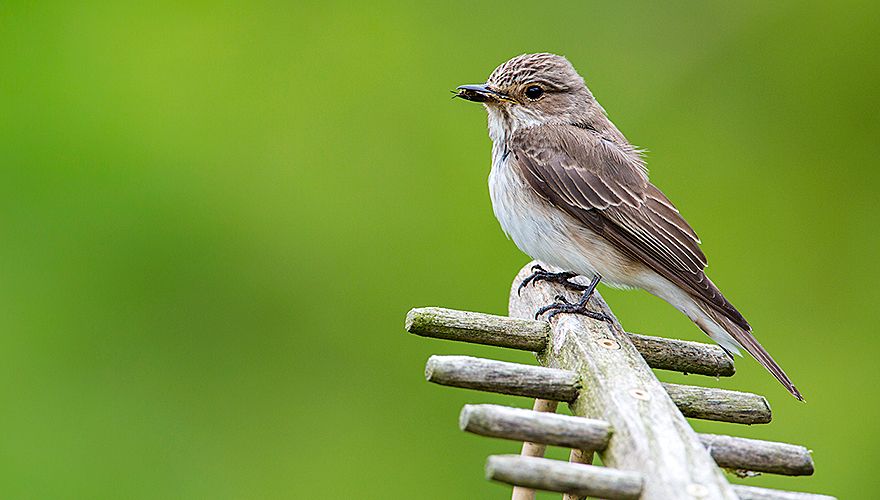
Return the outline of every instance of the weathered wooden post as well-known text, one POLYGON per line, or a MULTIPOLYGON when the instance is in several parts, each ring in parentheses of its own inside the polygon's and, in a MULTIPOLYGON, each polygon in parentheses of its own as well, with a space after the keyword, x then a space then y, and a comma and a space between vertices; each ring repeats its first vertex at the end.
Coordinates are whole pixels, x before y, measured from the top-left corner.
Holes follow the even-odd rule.
MULTIPOLYGON (((663 500, 692 497, 737 500, 737 496, 672 399, 628 338, 618 321, 599 295, 595 294, 591 302, 592 306, 612 318, 612 322, 599 321, 579 315, 559 315, 552 325, 548 346, 540 355, 541 365, 558 369, 569 370, 579 375, 583 386, 577 398, 569 402, 572 413, 584 417, 599 418, 608 422, 615 432, 600 456, 607 467, 640 473, 644 481, 640 499, 663 500)), ((510 295, 510 313, 512 317, 531 318, 539 307, 553 301, 556 295, 571 293, 560 286, 550 283, 542 283, 525 294, 517 294, 514 287, 510 295)), ((521 271, 515 282, 523 279, 529 274, 527 268, 521 271)), ((688 400, 694 402, 706 399, 699 398, 688 400)))
POLYGON ((514 485, 514 499, 533 498, 535 488, 564 493, 569 500, 593 496, 609 499, 671 499, 828 500, 832 497, 729 484, 720 467, 741 471, 746 475, 761 472, 791 475, 813 474, 811 453, 802 446, 693 432, 685 417, 751 424, 770 422, 771 410, 764 397, 750 393, 659 382, 650 368, 716 376, 733 376, 733 364, 718 346, 625 333, 598 293, 590 304, 610 317, 611 322, 596 321, 582 316, 560 315, 552 324, 531 319, 535 309, 568 292, 555 284, 539 283, 518 295, 515 287, 527 273, 531 263, 519 273, 510 296, 510 318, 438 308, 413 309, 407 316, 406 329, 412 333, 431 337, 533 351, 542 367, 462 356, 431 356, 426 367, 426 379, 437 384, 537 398, 533 410, 516 409, 490 405, 466 405, 460 416, 461 429, 479 435, 524 441, 522 455, 490 456, 486 468, 487 478, 514 485), (542 458, 546 445, 572 448, 570 463, 542 458), (557 402, 566 402, 574 416, 555 415, 557 402), (590 466, 594 452, 600 455, 606 467, 590 466))

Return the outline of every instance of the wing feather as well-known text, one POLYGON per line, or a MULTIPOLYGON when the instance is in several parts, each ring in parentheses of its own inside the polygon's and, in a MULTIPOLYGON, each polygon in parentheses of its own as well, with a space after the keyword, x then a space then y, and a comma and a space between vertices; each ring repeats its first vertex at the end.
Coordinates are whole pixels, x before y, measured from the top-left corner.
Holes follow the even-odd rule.
POLYGON ((706 258, 699 246, 700 239, 675 207, 647 178, 637 152, 631 146, 618 144, 591 130, 568 126, 546 126, 535 129, 522 129, 511 138, 511 147, 522 173, 534 191, 544 199, 568 213, 635 259, 639 260, 667 279, 705 301, 713 308, 747 331, 751 328, 743 317, 705 276, 706 258))

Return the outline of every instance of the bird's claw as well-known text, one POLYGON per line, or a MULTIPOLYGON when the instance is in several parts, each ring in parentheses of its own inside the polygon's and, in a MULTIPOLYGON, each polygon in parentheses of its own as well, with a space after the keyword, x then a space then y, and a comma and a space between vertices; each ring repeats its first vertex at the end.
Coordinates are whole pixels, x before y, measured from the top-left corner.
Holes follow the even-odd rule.
POLYGON ((521 296, 521 292, 527 285, 535 280, 538 272, 546 272, 541 266, 536 264, 531 267, 532 274, 523 279, 519 286, 518 285, 517 294, 519 296, 521 296))
POLYGON ((568 272, 553 273, 545 270, 542 266, 536 264, 531 267, 532 274, 523 279, 517 289, 517 294, 521 296, 521 292, 528 284, 540 281, 547 281, 561 284, 567 288, 578 291, 585 291, 588 287, 569 281, 572 278, 576 277, 576 274, 568 272))
POLYGON ((560 294, 554 297, 555 302, 551 304, 541 307, 535 314, 536 321, 542 315, 548 312, 547 320, 552 321, 555 316, 561 313, 581 314, 596 320, 612 323, 611 318, 604 313, 590 310, 587 305, 599 281, 598 276, 593 279, 578 302, 571 302, 560 294))
POLYGON ((554 317, 561 313, 578 314, 583 315, 596 320, 611 323, 612 321, 610 317, 604 313, 587 309, 586 304, 581 302, 575 303, 568 302, 564 297, 558 296, 556 298, 557 302, 541 307, 535 314, 536 321, 542 315, 548 312, 551 312, 547 317, 548 322, 552 321, 554 317))

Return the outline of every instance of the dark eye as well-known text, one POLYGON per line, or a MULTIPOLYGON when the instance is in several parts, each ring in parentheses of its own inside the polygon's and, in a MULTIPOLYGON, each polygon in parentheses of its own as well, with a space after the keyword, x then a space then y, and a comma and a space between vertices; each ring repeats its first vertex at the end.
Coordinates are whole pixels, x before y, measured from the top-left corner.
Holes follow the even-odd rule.
POLYGON ((544 91, 540 86, 534 85, 528 87, 525 92, 525 95, 530 99, 534 100, 539 98, 543 95, 544 91))

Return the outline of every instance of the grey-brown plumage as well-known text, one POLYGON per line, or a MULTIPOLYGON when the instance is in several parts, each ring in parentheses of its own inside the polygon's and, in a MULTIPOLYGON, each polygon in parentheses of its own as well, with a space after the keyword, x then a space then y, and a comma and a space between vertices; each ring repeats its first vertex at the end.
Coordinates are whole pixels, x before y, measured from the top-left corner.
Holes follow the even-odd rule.
POLYGON ((618 161, 608 151, 614 145, 603 146, 603 138, 596 132, 569 126, 546 126, 519 130, 511 139, 512 150, 521 173, 536 192, 555 206, 565 211, 632 257, 644 263, 667 279, 705 300, 711 306, 744 328, 750 327, 742 316, 706 277, 703 271, 708 262, 699 247, 699 238, 667 198, 629 163, 618 161))
POLYGON ((786 374, 752 335, 750 325, 703 272, 708 262, 699 247, 700 239, 662 192, 650 183, 640 154, 613 125, 567 59, 553 54, 528 54, 508 60, 494 71, 485 85, 460 86, 458 96, 483 103, 489 113, 489 127, 493 145, 493 162, 490 183, 494 211, 506 233, 530 256, 558 268, 590 277, 598 276, 611 285, 642 288, 672 303, 728 351, 739 353, 738 346, 745 348, 798 399, 804 399, 786 374))

